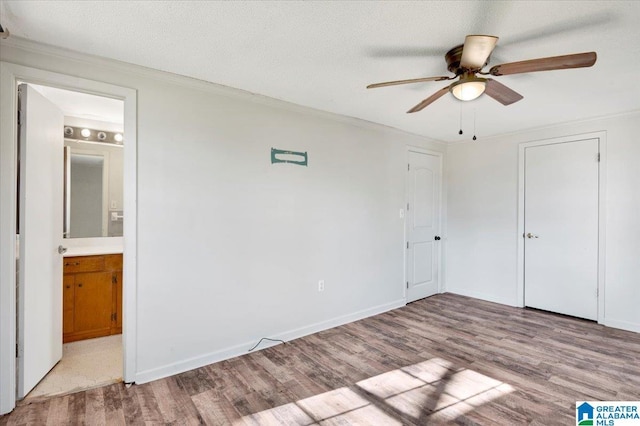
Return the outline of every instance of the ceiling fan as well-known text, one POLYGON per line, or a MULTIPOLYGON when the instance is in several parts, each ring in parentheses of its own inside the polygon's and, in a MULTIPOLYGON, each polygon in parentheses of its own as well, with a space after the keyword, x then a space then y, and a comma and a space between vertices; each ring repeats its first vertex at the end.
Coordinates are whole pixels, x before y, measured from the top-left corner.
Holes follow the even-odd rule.
POLYGON ((494 66, 487 72, 481 71, 489 62, 490 56, 496 45, 499 37, 484 35, 467 35, 463 45, 459 45, 448 51, 445 55, 448 70, 456 75, 452 76, 441 76, 392 81, 368 85, 367 89, 389 86, 422 82, 452 80, 459 80, 441 89, 406 112, 411 113, 420 111, 441 97, 448 92, 461 101, 469 101, 477 98, 484 93, 493 98, 504 105, 509 105, 522 99, 523 96, 494 79, 478 77, 478 75, 485 75, 498 76, 541 71, 587 67, 593 66, 597 58, 596 52, 590 52, 535 59, 509 63, 494 66))

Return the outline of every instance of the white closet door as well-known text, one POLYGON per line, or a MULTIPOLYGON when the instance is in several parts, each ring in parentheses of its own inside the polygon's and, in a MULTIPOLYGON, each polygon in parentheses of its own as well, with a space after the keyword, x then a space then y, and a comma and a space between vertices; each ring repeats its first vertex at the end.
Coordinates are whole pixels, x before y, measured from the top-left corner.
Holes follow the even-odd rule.
POLYGON ((593 320, 597 320, 598 250, 598 205, 599 139, 591 139, 571 142, 529 147, 525 151, 525 305, 532 307, 593 320))

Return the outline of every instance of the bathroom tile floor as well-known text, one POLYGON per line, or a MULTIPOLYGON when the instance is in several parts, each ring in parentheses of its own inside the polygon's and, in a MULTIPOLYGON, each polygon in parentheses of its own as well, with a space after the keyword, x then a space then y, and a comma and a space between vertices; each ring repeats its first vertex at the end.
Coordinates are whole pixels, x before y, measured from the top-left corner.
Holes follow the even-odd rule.
POLYGON ((63 394, 118 382, 122 380, 122 335, 110 336, 63 344, 63 358, 49 373, 25 398, 31 398, 63 394))

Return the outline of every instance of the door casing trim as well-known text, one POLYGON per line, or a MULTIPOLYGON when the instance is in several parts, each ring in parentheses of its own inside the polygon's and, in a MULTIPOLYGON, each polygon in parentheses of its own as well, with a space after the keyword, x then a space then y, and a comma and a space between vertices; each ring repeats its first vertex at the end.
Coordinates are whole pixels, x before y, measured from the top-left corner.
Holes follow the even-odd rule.
POLYGON ((525 268, 524 251, 524 230, 525 182, 525 150, 530 147, 572 142, 577 142, 590 139, 598 139, 600 158, 598 173, 598 275, 597 279, 598 297, 598 304, 597 321, 600 325, 605 323, 605 254, 606 196, 606 173, 607 157, 606 130, 560 137, 519 143, 518 162, 518 192, 517 247, 517 306, 525 308, 524 277, 525 268))
POLYGON ((15 355, 16 339, 16 261, 15 241, 17 170, 17 88, 18 82, 33 83, 124 100, 124 132, 126 139, 124 146, 124 181, 123 208, 127 213, 127 220, 123 223, 124 259, 123 272, 125 285, 123 291, 123 318, 124 382, 135 381, 136 363, 136 340, 137 234, 137 90, 6 62, 0 62, 0 91, 3 95, 0 101, 0 349, 0 414, 9 413, 16 405, 16 359, 15 355))

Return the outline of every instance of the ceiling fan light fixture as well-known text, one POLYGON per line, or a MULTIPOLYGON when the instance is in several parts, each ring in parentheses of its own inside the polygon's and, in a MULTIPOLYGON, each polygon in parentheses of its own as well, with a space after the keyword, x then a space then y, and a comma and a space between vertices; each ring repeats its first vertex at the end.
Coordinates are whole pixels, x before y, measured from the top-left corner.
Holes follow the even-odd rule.
POLYGON ((450 90, 453 96, 462 101, 470 101, 475 99, 484 93, 486 85, 487 79, 474 77, 467 77, 451 85, 450 90))

